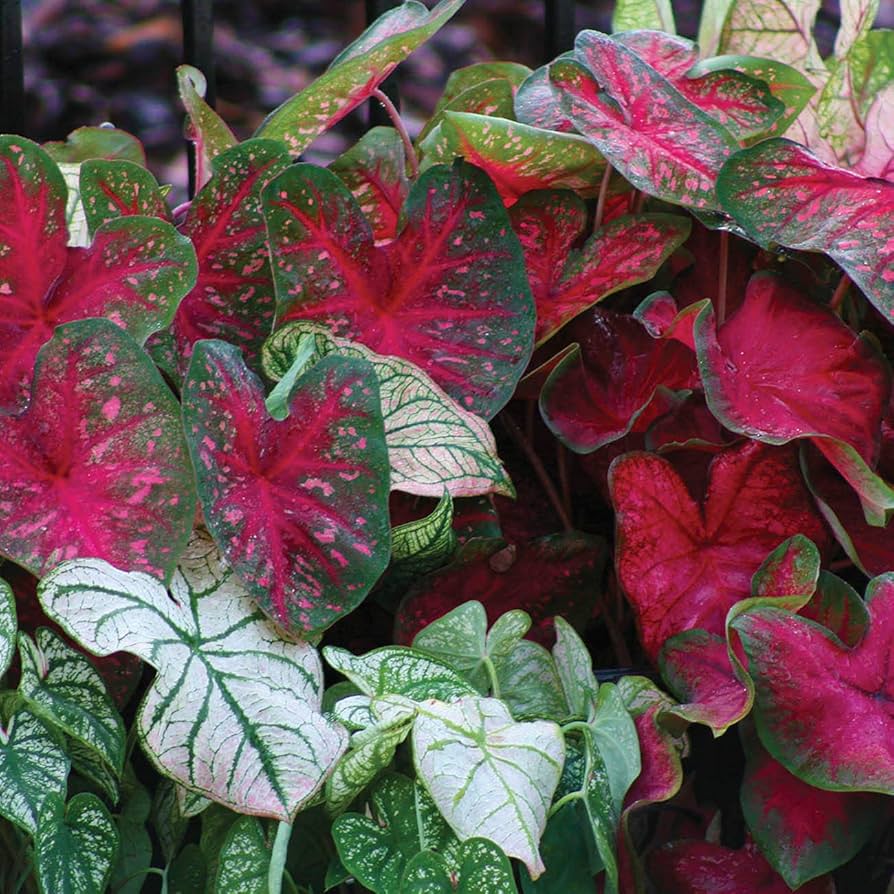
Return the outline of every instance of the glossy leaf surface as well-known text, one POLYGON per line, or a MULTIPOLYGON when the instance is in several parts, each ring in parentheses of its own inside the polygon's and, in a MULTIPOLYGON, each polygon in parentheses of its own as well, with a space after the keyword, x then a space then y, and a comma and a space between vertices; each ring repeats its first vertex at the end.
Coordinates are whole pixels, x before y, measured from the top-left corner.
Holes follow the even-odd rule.
POLYGON ((432 851, 421 852, 409 861, 404 872, 400 890, 404 894, 516 894, 517 890, 510 862, 499 848, 486 838, 472 838, 465 841, 458 847, 454 866, 432 851))

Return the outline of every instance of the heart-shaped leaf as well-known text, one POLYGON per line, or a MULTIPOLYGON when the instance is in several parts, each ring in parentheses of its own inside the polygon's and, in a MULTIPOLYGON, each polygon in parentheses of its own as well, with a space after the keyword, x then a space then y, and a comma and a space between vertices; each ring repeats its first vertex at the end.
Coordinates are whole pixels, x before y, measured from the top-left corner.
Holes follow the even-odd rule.
POLYGON ((636 612, 641 639, 648 654, 654 659, 666 638, 696 627, 722 637, 727 610, 736 602, 751 595, 751 578, 769 552, 785 539, 801 532, 820 545, 828 538, 802 482, 794 450, 773 448, 750 441, 721 451, 711 463, 708 491, 702 504, 693 499, 682 478, 667 459, 646 453, 629 453, 613 461, 609 475, 610 491, 617 515, 616 560, 619 578, 636 612))
POLYGON ((531 354, 534 312, 521 252, 504 207, 486 173, 459 161, 452 168, 437 166, 424 173, 411 189, 402 212, 404 225, 394 242, 377 249, 369 223, 346 186, 330 171, 309 165, 293 165, 266 188, 264 198, 279 307, 277 324, 297 318, 331 325, 336 335, 361 341, 376 352, 404 357, 422 368, 463 406, 489 418, 508 400, 531 354))
POLYGON ((527 272, 537 311, 536 344, 541 344, 589 306, 622 289, 651 279, 665 261, 687 238, 691 226, 685 218, 662 214, 648 214, 616 218, 592 234, 579 249, 574 248, 586 230, 586 209, 581 199, 570 191, 539 191, 525 195, 509 210, 512 225, 522 244, 527 272))
POLYGON ((118 848, 118 833, 109 811, 98 797, 89 793, 76 794, 66 805, 61 795, 51 795, 44 804, 35 838, 35 868, 41 891, 56 894, 102 894, 105 890, 118 848))
POLYGON ((25 413, 5 419, 0 434, 4 463, 0 464, 0 501, 10 516, 0 535, 0 552, 37 574, 66 558, 96 555, 126 569, 139 569, 163 576, 170 573, 191 529, 194 512, 194 487, 179 417, 179 406, 148 357, 129 336, 108 320, 87 320, 60 327, 38 357, 31 402, 25 413))
POLYGON ((574 628, 558 615, 555 619, 556 639, 552 652, 570 713, 586 719, 594 708, 599 687, 593 672, 593 661, 588 650, 574 628))
POLYGON ((307 633, 323 630, 359 604, 385 568, 389 557, 388 492, 388 463, 374 372, 367 362, 333 357, 324 359, 306 374, 290 405, 291 415, 281 423, 269 417, 260 382, 242 361, 238 348, 216 340, 197 343, 183 390, 183 414, 206 523, 225 556, 265 612, 288 629, 307 633))
POLYGON ((494 662, 494 666, 501 699, 509 709, 513 717, 518 720, 535 719, 546 719, 562 722, 568 718, 569 712, 567 700, 555 661, 550 653, 541 644, 522 638, 508 654, 499 656, 494 662))
POLYGON ((313 345, 313 354, 306 359, 309 365, 313 357, 331 354, 368 361, 373 367, 378 384, 390 469, 390 488, 422 496, 441 497, 445 491, 456 497, 470 496, 491 492, 508 496, 516 495, 513 486, 497 454, 494 438, 487 424, 478 416, 464 409, 412 362, 375 353, 360 343, 336 337, 326 328, 313 323, 293 322, 285 325, 266 340, 262 354, 265 373, 273 380, 283 381, 309 340, 313 345))
POLYGON ((170 597, 159 582, 143 574, 122 572, 99 560, 78 560, 61 564, 42 580, 39 594, 46 613, 96 655, 129 650, 157 668, 157 674, 140 707, 137 720, 139 734, 148 754, 161 772, 185 786, 239 812, 291 821, 300 808, 319 790, 327 773, 346 747, 346 732, 321 716, 322 676, 318 654, 306 643, 287 641, 259 612, 234 574, 222 564, 216 549, 207 538, 194 538, 172 581, 170 597))
POLYGON ((894 202, 894 184, 879 179, 865 178, 825 163, 802 146, 783 139, 765 141, 734 156, 723 168, 717 186, 723 208, 761 245, 779 244, 794 249, 825 252, 841 266, 879 311, 890 321, 894 320, 894 245, 888 237, 894 202))
POLYGON ((694 335, 706 400, 714 415, 729 429, 774 445, 809 437, 859 493, 869 523, 883 524, 886 511, 894 507, 894 491, 873 472, 879 457, 882 415, 888 403, 891 385, 889 370, 875 343, 859 336, 831 312, 811 303, 796 290, 769 273, 752 277, 742 307, 718 329, 711 304, 704 303, 695 322, 694 335))
POLYGON ((221 338, 241 347, 249 361, 255 357, 263 340, 272 330, 275 307, 275 297, 260 195, 264 186, 289 165, 289 155, 281 144, 267 140, 250 140, 217 155, 212 162, 213 175, 192 202, 182 230, 194 244, 198 261, 198 276, 195 285, 179 306, 172 328, 183 369, 196 341, 205 338, 221 338))
POLYGON ((87 161, 80 166, 79 190, 91 236, 107 221, 128 216, 147 216, 170 220, 170 212, 157 182, 151 173, 142 166, 133 162, 122 160, 109 161, 96 159, 87 161))
POLYGON ((401 61, 418 46, 427 40, 462 7, 464 0, 442 0, 431 10, 417 0, 410 0, 381 16, 351 44, 336 57, 326 71, 303 90, 282 104, 266 118, 255 135, 285 141, 292 155, 297 156, 316 138, 369 98, 401 61))
POLYGON ((439 809, 460 840, 476 837, 488 838, 500 847, 506 855, 520 859, 535 879, 544 869, 538 850, 538 844, 546 823, 546 813, 559 780, 564 759, 564 741, 558 726, 549 722, 516 723, 502 703, 494 699, 467 697, 449 705, 433 700, 421 703, 413 732, 414 760, 419 775, 439 809))
POLYGON ((217 863, 217 869, 213 890, 214 894, 228 894, 233 891, 242 894, 265 894, 268 890, 268 880, 271 852, 264 835, 263 827, 255 817, 243 816, 236 820, 230 828, 220 848, 217 863))
POLYGON ((698 209, 716 209, 715 181, 720 168, 737 147, 735 139, 722 125, 682 96, 671 83, 626 46, 598 32, 585 30, 578 35, 575 45, 575 61, 559 61, 550 67, 550 80, 563 91, 565 107, 578 130, 637 188, 670 202, 698 209))
POLYGON ((430 851, 421 852, 409 860, 404 871, 400 888, 401 894, 518 894, 510 862, 495 844, 485 838, 471 838, 461 843, 457 851, 454 866, 437 853, 430 851))

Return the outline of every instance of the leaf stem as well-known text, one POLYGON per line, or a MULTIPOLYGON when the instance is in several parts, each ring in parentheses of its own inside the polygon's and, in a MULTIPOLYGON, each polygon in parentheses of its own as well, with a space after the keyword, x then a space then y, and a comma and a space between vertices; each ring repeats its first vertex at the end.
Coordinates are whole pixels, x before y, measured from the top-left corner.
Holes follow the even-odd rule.
POLYGON ((503 426, 512 439, 525 455, 562 524, 565 531, 569 532, 574 530, 571 520, 566 512, 555 486, 533 447, 515 422, 508 413, 504 412, 500 416, 503 426))
POLYGON ((401 116, 391 99, 382 90, 377 88, 371 94, 384 108, 401 138, 404 145, 413 181, 419 178, 419 162, 411 139, 401 116))
POLYGON ((717 326, 721 325, 725 321, 727 301, 727 287, 729 256, 729 233, 726 231, 720 231, 720 249, 718 279, 717 306, 716 310, 717 316, 717 326))
POLYGON ((557 439, 557 466, 561 491, 562 502, 569 519, 573 522, 574 517, 569 473, 568 462, 568 448, 557 439))
POLYGON ((845 273, 843 273, 830 300, 829 307, 833 312, 837 313, 842 305, 851 285, 851 278, 845 273))
POLYGON ((600 186, 595 213, 594 225, 594 229, 598 229, 602 224, 613 168, 611 164, 607 162, 600 186))
POLYGON ((268 894, 281 894, 289 843, 292 832, 292 824, 280 820, 277 826, 276 836, 273 845, 268 875, 268 894))
POLYGON ((485 658, 484 665, 488 675, 491 693, 491 697, 499 699, 501 696, 499 681, 497 675, 496 670, 492 661, 489 656, 485 658))

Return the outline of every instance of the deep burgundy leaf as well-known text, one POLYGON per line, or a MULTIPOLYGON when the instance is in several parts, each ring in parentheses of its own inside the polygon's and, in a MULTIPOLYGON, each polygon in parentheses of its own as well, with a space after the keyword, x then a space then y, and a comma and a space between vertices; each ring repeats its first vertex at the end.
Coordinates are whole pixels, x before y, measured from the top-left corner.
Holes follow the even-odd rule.
POLYGON ((249 361, 255 357, 264 338, 272 331, 275 308, 275 297, 267 245, 267 237, 261 203, 261 193, 266 184, 289 165, 288 151, 280 143, 268 140, 250 140, 223 152, 212 160, 213 176, 192 202, 182 230, 195 245, 198 262, 198 276, 195 286, 181 303, 172 326, 184 370, 194 344, 199 339, 221 338, 243 349, 249 361))
POLYGON ((575 625, 584 624, 594 610, 606 555, 605 543, 602 539, 578 533, 549 536, 514 546, 495 544, 487 555, 479 556, 473 552, 471 560, 462 558, 447 567, 427 576, 410 590, 400 607, 395 620, 395 642, 408 645, 421 628, 469 599, 471 594, 485 606, 490 624, 510 609, 524 609, 532 618, 530 637, 548 645, 554 641, 553 618, 558 614, 575 625))
POLYGON ((539 345, 588 307, 619 290, 651 279, 674 250, 679 247, 689 234, 689 221, 685 218, 662 214, 644 214, 617 218, 595 232, 576 250, 575 245, 584 234, 586 227, 586 208, 574 192, 547 190, 525 194, 510 210, 512 225, 521 242, 537 312, 535 341, 539 345))
POLYGON ((654 659, 667 637, 697 627, 722 637, 726 612, 733 604, 751 594, 751 578, 767 555, 785 539, 801 532, 820 545, 828 539, 800 476, 795 450, 772 448, 748 441, 720 452, 711 463, 708 489, 703 504, 695 501, 678 473, 667 459, 646 453, 631 453, 614 460, 608 478, 617 517, 616 562, 620 581, 634 607, 645 651, 654 659))
POLYGON ((894 794, 894 677, 890 673, 894 634, 894 575, 886 574, 871 581, 865 594, 871 621, 865 637, 851 650, 829 631, 812 621, 772 607, 760 607, 739 616, 733 623, 742 641, 756 688, 755 716, 761 740, 771 755, 790 771, 811 784, 837 790, 867 790, 894 794))
POLYGON ((183 389, 183 411, 188 443, 196 472, 206 524, 220 549, 263 610, 284 627, 303 635, 321 631, 359 604, 387 565, 389 555, 388 494, 388 459, 375 375, 367 362, 327 356, 304 375, 290 405, 290 415, 280 423, 267 414, 261 382, 245 365, 237 348, 217 340, 197 343, 183 389))
POLYGON ((87 160, 80 168, 80 194, 91 235, 106 221, 121 217, 140 215, 170 220, 170 212, 157 182, 151 173, 142 166, 127 160, 87 160))
POLYGON ((646 433, 645 443, 647 450, 664 453, 683 448, 699 450, 713 454, 727 444, 728 438, 720 424, 707 407, 701 394, 695 393, 674 404, 667 413, 654 421, 649 427, 646 433))
POLYGON ((771 273, 761 273, 751 278, 743 306, 717 330, 712 306, 706 303, 699 311, 694 332, 707 403, 727 429, 776 445, 809 436, 860 494, 869 522, 883 523, 885 511, 894 506, 894 491, 872 472, 879 458, 882 414, 888 403, 891 385, 888 366, 871 340, 857 335, 829 310, 815 305, 771 273))
POLYGON ((120 568, 163 576, 171 573, 193 524, 194 488, 176 401, 143 350, 127 335, 108 320, 87 320, 60 327, 38 356, 30 405, 23 414, 5 418, 0 430, 0 505, 8 519, 0 531, 0 552, 39 575, 60 561, 77 557, 101 557, 120 568))
POLYGON ((674 405, 672 392, 692 387, 697 379, 694 353, 674 339, 654 339, 635 317, 595 308, 569 326, 569 334, 580 346, 559 363, 550 375, 541 393, 540 407, 545 423, 561 441, 577 452, 591 452, 633 431, 641 432, 674 405))
POLYGON ((466 408, 490 418, 509 399, 531 353, 534 311, 520 248, 501 200, 485 173, 459 160, 452 168, 437 165, 424 173, 412 188, 403 210, 404 225, 394 242, 377 249, 368 221, 347 188, 329 171, 309 165, 293 165, 266 188, 264 199, 273 255, 278 305, 278 322, 307 318, 331 326, 337 335, 358 340, 379 353, 403 357, 417 364, 466 408))

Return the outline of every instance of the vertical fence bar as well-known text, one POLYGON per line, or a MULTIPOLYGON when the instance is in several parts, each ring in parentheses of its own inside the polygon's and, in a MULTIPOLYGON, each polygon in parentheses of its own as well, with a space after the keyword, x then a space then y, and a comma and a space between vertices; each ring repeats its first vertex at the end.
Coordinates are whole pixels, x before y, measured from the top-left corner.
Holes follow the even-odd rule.
POLYGON ((545 4, 544 29, 544 62, 550 61, 563 52, 572 49, 576 32, 575 23, 575 0, 544 0, 545 4))
MULTIPOLYGON (((371 24, 374 20, 391 8, 400 4, 401 0, 365 0, 366 18, 367 24, 371 24)), ((368 122, 370 127, 390 124, 390 118, 379 102, 372 100, 369 105, 369 113, 368 122)), ((400 109, 400 97, 396 78, 392 76, 386 80, 381 89, 387 94, 398 110, 400 109)))
MULTIPOLYGON (((207 82, 207 90, 205 98, 209 105, 214 106, 216 95, 215 72, 213 44, 213 29, 214 25, 213 0, 180 0, 183 35, 183 61, 198 68, 203 72, 207 82)), ((189 174, 189 197, 194 196, 196 190, 195 175, 195 145, 189 141, 187 147, 189 174)))
POLYGON ((0 132, 24 135, 25 128, 24 113, 24 67, 22 33, 22 19, 21 0, 0 0, 0 132))

